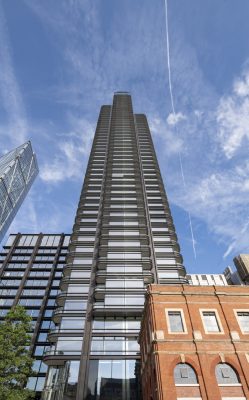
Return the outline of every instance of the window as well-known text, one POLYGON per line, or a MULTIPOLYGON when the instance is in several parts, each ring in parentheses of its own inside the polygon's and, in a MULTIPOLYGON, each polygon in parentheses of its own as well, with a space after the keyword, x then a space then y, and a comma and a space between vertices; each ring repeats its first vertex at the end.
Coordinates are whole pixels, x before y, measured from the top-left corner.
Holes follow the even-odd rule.
POLYGON ((73 293, 77 293, 81 294, 88 293, 89 289, 89 286, 83 285, 73 285, 69 284, 67 289, 67 293, 69 294, 73 293))
POLYGON ((229 364, 225 363, 221 363, 216 366, 215 373, 218 384, 219 385, 230 384, 228 385, 234 384, 236 384, 235 385, 240 383, 238 377, 237 373, 229 364))
POLYGON ((73 353, 79 354, 82 346, 82 338, 80 337, 59 337, 56 346, 56 350, 62 354, 70 353, 75 354, 73 353))
POLYGON ((27 296, 43 296, 45 294, 45 290, 37 289, 25 289, 22 291, 22 295, 27 296))
POLYGON ((42 299, 20 299, 19 302, 20 305, 25 306, 41 306, 42 302, 42 299))
POLYGON ((165 258, 157 258, 156 262, 158 266, 161 265, 174 265, 176 264, 176 260, 175 259, 165 258))
POLYGON ((43 321, 41 327, 41 329, 54 329, 54 325, 55 326, 53 322, 54 321, 43 321))
POLYGON ((184 317, 183 312, 184 311, 175 309, 173 310, 166 310, 166 317, 168 328, 168 332, 171 333, 187 333, 184 317))
POLYGON ((35 390, 39 392, 41 392, 43 390, 45 382, 45 377, 38 377, 37 380, 36 386, 35 390))
POLYGON ((36 356, 40 356, 43 355, 43 354, 45 347, 43 346, 36 346, 35 349, 34 355, 36 356))
POLYGON ((105 298, 105 306, 109 306, 113 307, 123 305, 121 306, 134 307, 138 307, 144 305, 144 295, 131 296, 127 295, 128 296, 122 296, 106 295, 105 298))
POLYGON ((77 252, 92 252, 94 251, 94 247, 82 247, 76 246, 74 251, 77 252))
POLYGON ((171 247, 166 247, 162 246, 164 247, 155 247, 154 249, 156 253, 167 253, 171 252, 170 253, 174 252, 174 249, 171 247))
POLYGON ((83 317, 80 317, 76 319, 63 317, 61 320, 60 326, 60 330, 68 330, 72 331, 77 330, 83 330, 85 321, 83 317))
POLYGON ((223 331, 221 328, 221 324, 216 310, 200 310, 205 332, 208 333, 223 333, 223 331))
POLYGON ((188 364, 184 363, 180 363, 178 364, 177 364, 174 370, 174 374, 175 384, 178 385, 194 385, 198 384, 197 376, 196 375, 195 370, 188 364))
POLYGON ((155 236, 154 235, 153 240, 155 243, 158 242, 167 242, 171 241, 170 237, 165 236, 163 237, 159 237, 155 236))
POLYGON ((76 311, 80 311, 85 310, 87 305, 86 301, 80 300, 67 300, 65 301, 64 310, 69 311, 75 310, 76 311))
POLYGON ((109 235, 112 236, 110 235, 117 236, 127 236, 125 235, 132 236, 137 236, 139 235, 139 231, 109 231, 109 235))
POLYGON ((126 226, 138 226, 138 222, 136 221, 127 221, 123 220, 122 222, 118 221, 110 221, 109 224, 111 226, 121 226, 119 225, 123 226, 121 225, 126 226))
POLYGON ((95 398, 106 398, 110 399, 113 398, 120 399, 125 388, 126 399, 134 398, 138 390, 139 386, 137 372, 140 366, 138 360, 126 360, 122 359, 110 360, 106 359, 102 360, 93 359, 89 361, 89 374, 88 383, 89 393, 93 393, 95 398), (112 391, 112 396, 109 388, 113 387, 115 383, 115 390, 112 391))
POLYGON ((140 242, 138 241, 108 241, 108 246, 118 247, 122 246, 135 247, 140 247, 140 242))
POLYGON ((39 310, 37 309, 29 309, 25 311, 28 313, 27 314, 32 317, 38 317, 39 314, 39 310))
POLYGON ((108 279, 106 279, 106 288, 144 288, 144 283, 143 279, 126 279, 128 280, 122 279, 124 280, 118 279, 114 280, 108 279))
POLYGON ((161 272, 159 269, 158 274, 159 279, 170 279, 179 278, 178 272, 161 272))
POLYGON ((243 310, 238 311, 237 309, 236 314, 237 320, 239 324, 241 330, 243 334, 248 333, 249 333, 249 311, 243 310))
POLYGON ((112 355, 121 354, 137 354, 139 351, 139 345, 136 337, 131 337, 127 338, 118 336, 119 337, 107 337, 109 336, 103 337, 98 337, 96 336, 92 338, 91 349, 91 354, 108 354, 112 355))
POLYGON ((107 258, 109 259, 113 259, 124 260, 124 259, 128 260, 137 259, 141 259, 141 253, 107 253, 107 258))
POLYGON ((47 340, 47 333, 40 333, 38 339, 39 342, 46 342, 47 340))
POLYGON ((91 272, 89 271, 72 271, 70 276, 72 277, 70 278, 90 278, 91 272))
POLYGON ((14 300, 15 299, 8 299, 2 298, 4 299, 0 299, 0 306, 11 306, 14 300))
POLYGON ((95 241, 95 236, 78 236, 76 240, 78 241, 89 242, 89 241, 91 242, 95 241))

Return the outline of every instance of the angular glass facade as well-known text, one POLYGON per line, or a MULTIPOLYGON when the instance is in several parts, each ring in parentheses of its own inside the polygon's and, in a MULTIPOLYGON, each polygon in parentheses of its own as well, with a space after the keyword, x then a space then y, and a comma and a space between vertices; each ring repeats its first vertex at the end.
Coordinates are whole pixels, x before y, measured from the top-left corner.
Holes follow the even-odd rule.
POLYGON ((32 149, 30 141, 4 155, 0 159, 0 241, 1 241, 31 186, 38 173, 38 169, 36 157, 32 149))
POLYGON ((44 362, 49 366, 49 370, 43 398, 47 400, 73 399, 102 400, 140 400, 139 368, 140 354, 137 341, 143 309, 145 289, 148 283, 178 284, 187 282, 173 223, 147 121, 145 115, 133 115, 131 96, 126 93, 116 93, 114 97, 112 106, 105 106, 101 108, 83 187, 80 198, 60 288, 61 292, 57 298, 57 308, 52 316, 57 328, 49 334, 49 339, 54 345, 46 351, 44 362))
POLYGON ((62 234, 53 235, 49 234, 38 234, 34 235, 30 234, 24 235, 18 234, 16 235, 10 235, 5 246, 1 254, 0 277, 0 320, 4 317, 11 307, 18 304, 24 306, 29 314, 32 318, 33 330, 31 345, 31 350, 32 354, 35 359, 33 366, 34 375, 28 379, 27 385, 29 388, 36 391, 36 399, 40 399, 41 393, 43 389, 47 370, 47 366, 42 360, 44 349, 50 344, 47 337, 50 329, 54 329, 55 325, 52 319, 52 314, 55 308, 55 300, 59 290, 59 285, 61 278, 70 236, 62 234))

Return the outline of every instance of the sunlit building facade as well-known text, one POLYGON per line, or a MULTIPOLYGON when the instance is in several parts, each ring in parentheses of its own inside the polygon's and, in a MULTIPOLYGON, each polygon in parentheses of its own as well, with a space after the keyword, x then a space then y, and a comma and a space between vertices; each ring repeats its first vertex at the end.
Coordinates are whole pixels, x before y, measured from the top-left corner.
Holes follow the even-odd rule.
POLYGON ((38 169, 36 157, 32 149, 31 143, 29 141, 0 157, 0 241, 1 241, 14 218, 18 210, 29 190, 34 180, 38 173, 38 169))
POLYGON ((190 274, 186 275, 186 277, 188 279, 188 283, 191 285, 206 286, 208 285, 227 286, 228 284, 227 280, 224 274, 190 274))
POLYGON ((52 314, 55 307, 55 300, 59 290, 59 285, 61 278, 70 236, 62 234, 22 234, 18 234, 10 235, 1 253, 0 276, 0 321, 5 316, 12 306, 19 304, 25 307, 28 313, 32 318, 33 332, 32 330, 31 353, 35 360, 33 366, 33 374, 29 379, 27 383, 28 387, 36 392, 36 399, 40 399, 42 390, 44 386, 47 369, 47 365, 42 361, 43 354, 45 349, 49 344, 47 336, 50 329, 54 329, 55 325, 52 319, 52 314))
POLYGON ((223 274, 224 274, 229 285, 249 285, 249 254, 239 254, 238 256, 234 257, 233 261, 236 268, 235 272, 232 267, 228 266, 224 271, 223 274))
POLYGON ((44 361, 49 367, 43 398, 47 400, 73 399, 140 400, 140 355, 139 346, 137 342, 144 303, 144 295, 147 284, 152 282, 173 285, 187 282, 177 239, 147 120, 145 115, 133 113, 131 97, 128 93, 115 93, 112 105, 102 106, 100 113, 73 229, 62 280, 60 285, 61 291, 57 298, 57 306, 52 318, 57 327, 48 335, 52 345, 45 354, 44 361))
POLYGON ((249 299, 247 287, 243 285, 237 286, 224 285, 220 286, 212 285, 181 285, 169 286, 152 284, 148 286, 145 306, 139 339, 141 352, 141 375, 143 400, 249 400, 249 394, 249 299))
POLYGON ((233 260, 239 276, 244 285, 249 285, 249 254, 239 254, 238 256, 233 259, 235 260, 233 260))

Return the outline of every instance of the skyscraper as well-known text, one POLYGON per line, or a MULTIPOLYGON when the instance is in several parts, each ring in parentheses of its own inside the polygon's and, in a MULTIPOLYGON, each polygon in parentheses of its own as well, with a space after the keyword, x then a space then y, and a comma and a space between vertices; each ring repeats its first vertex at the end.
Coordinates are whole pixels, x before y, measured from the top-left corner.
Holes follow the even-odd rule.
POLYGON ((235 260, 233 260, 240 278, 245 285, 249 285, 249 254, 239 254, 238 256, 233 259, 235 260))
POLYGON ((112 106, 102 106, 99 117, 88 165, 75 220, 61 286, 61 292, 57 298, 58 307, 55 311, 53 318, 58 327, 48 336, 53 345, 45 355, 44 360, 49 366, 44 396, 46 400, 75 399, 79 400, 108 399, 136 400, 140 398, 139 371, 140 352, 137 341, 143 309, 145 289, 148 283, 178 284, 187 282, 178 243, 151 136, 145 115, 133 114, 131 96, 125 92, 119 92, 114 95, 112 106))
POLYGON ((21 204, 29 190, 34 180, 38 173, 38 169, 36 157, 32 149, 30 141, 29 141, 4 155, 0 159, 0 241, 1 241, 16 214, 21 204))

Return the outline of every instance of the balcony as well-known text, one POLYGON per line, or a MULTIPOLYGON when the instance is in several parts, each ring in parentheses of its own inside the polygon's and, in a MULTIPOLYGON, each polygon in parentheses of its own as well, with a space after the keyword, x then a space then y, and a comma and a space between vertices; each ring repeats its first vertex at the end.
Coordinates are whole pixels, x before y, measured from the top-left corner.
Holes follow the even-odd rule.
MULTIPOLYGON (((69 283, 70 285, 75 284, 80 284, 87 285, 91 284, 89 282, 90 275, 89 277, 82 278, 82 277, 77 278, 73 278, 68 276, 64 277, 63 277, 60 282, 60 288, 64 293, 67 290, 69 283)), ((81 270, 82 272, 82 269, 81 270)))
POLYGON ((65 300, 69 299, 72 300, 81 299, 87 301, 88 295, 88 293, 82 294, 84 293, 69 293, 66 291, 64 291, 57 295, 56 300, 56 301, 59 306, 63 306, 65 302, 65 300))
POLYGON ((142 277, 144 280, 145 284, 153 283, 154 279, 154 276, 152 272, 146 270, 142 270, 142 273, 134 272, 128 272, 127 269, 124 272, 120 267, 120 271, 117 270, 116 272, 111 272, 104 270, 99 270, 96 274, 96 280, 97 284, 104 284, 107 277, 110 278, 138 278, 142 277))
POLYGON ((48 348, 43 355, 43 361, 49 366, 53 366, 64 365, 67 360, 79 360, 81 352, 73 353, 65 352, 61 350, 57 350, 54 348, 48 348))
POLYGON ((94 294, 95 298, 99 300, 100 299, 104 299, 104 296, 107 294, 119 295, 121 296, 125 294, 128 295, 136 295, 140 294, 140 295, 145 293, 145 288, 135 288, 137 287, 131 288, 105 288, 107 287, 103 285, 99 285, 95 287, 94 294))
POLYGON ((144 309, 144 305, 127 305, 123 306, 117 305, 105 305, 104 302, 96 302, 93 306, 93 314, 96 316, 106 317, 115 316, 141 316, 141 313, 142 315, 144 309))
POLYGON ((64 336, 62 337, 70 336, 74 335, 74 337, 78 336, 82 338, 84 333, 83 327, 82 329, 74 329, 73 327, 69 329, 64 329, 59 326, 58 326, 48 332, 48 338, 49 342, 53 343, 56 342, 59 336, 64 336))
POLYGON ((85 312, 85 310, 66 310, 62 307, 59 307, 55 309, 52 316, 52 320, 57 324, 59 324, 61 320, 62 317, 68 317, 68 316, 77 318, 77 316, 82 316, 85 312))

